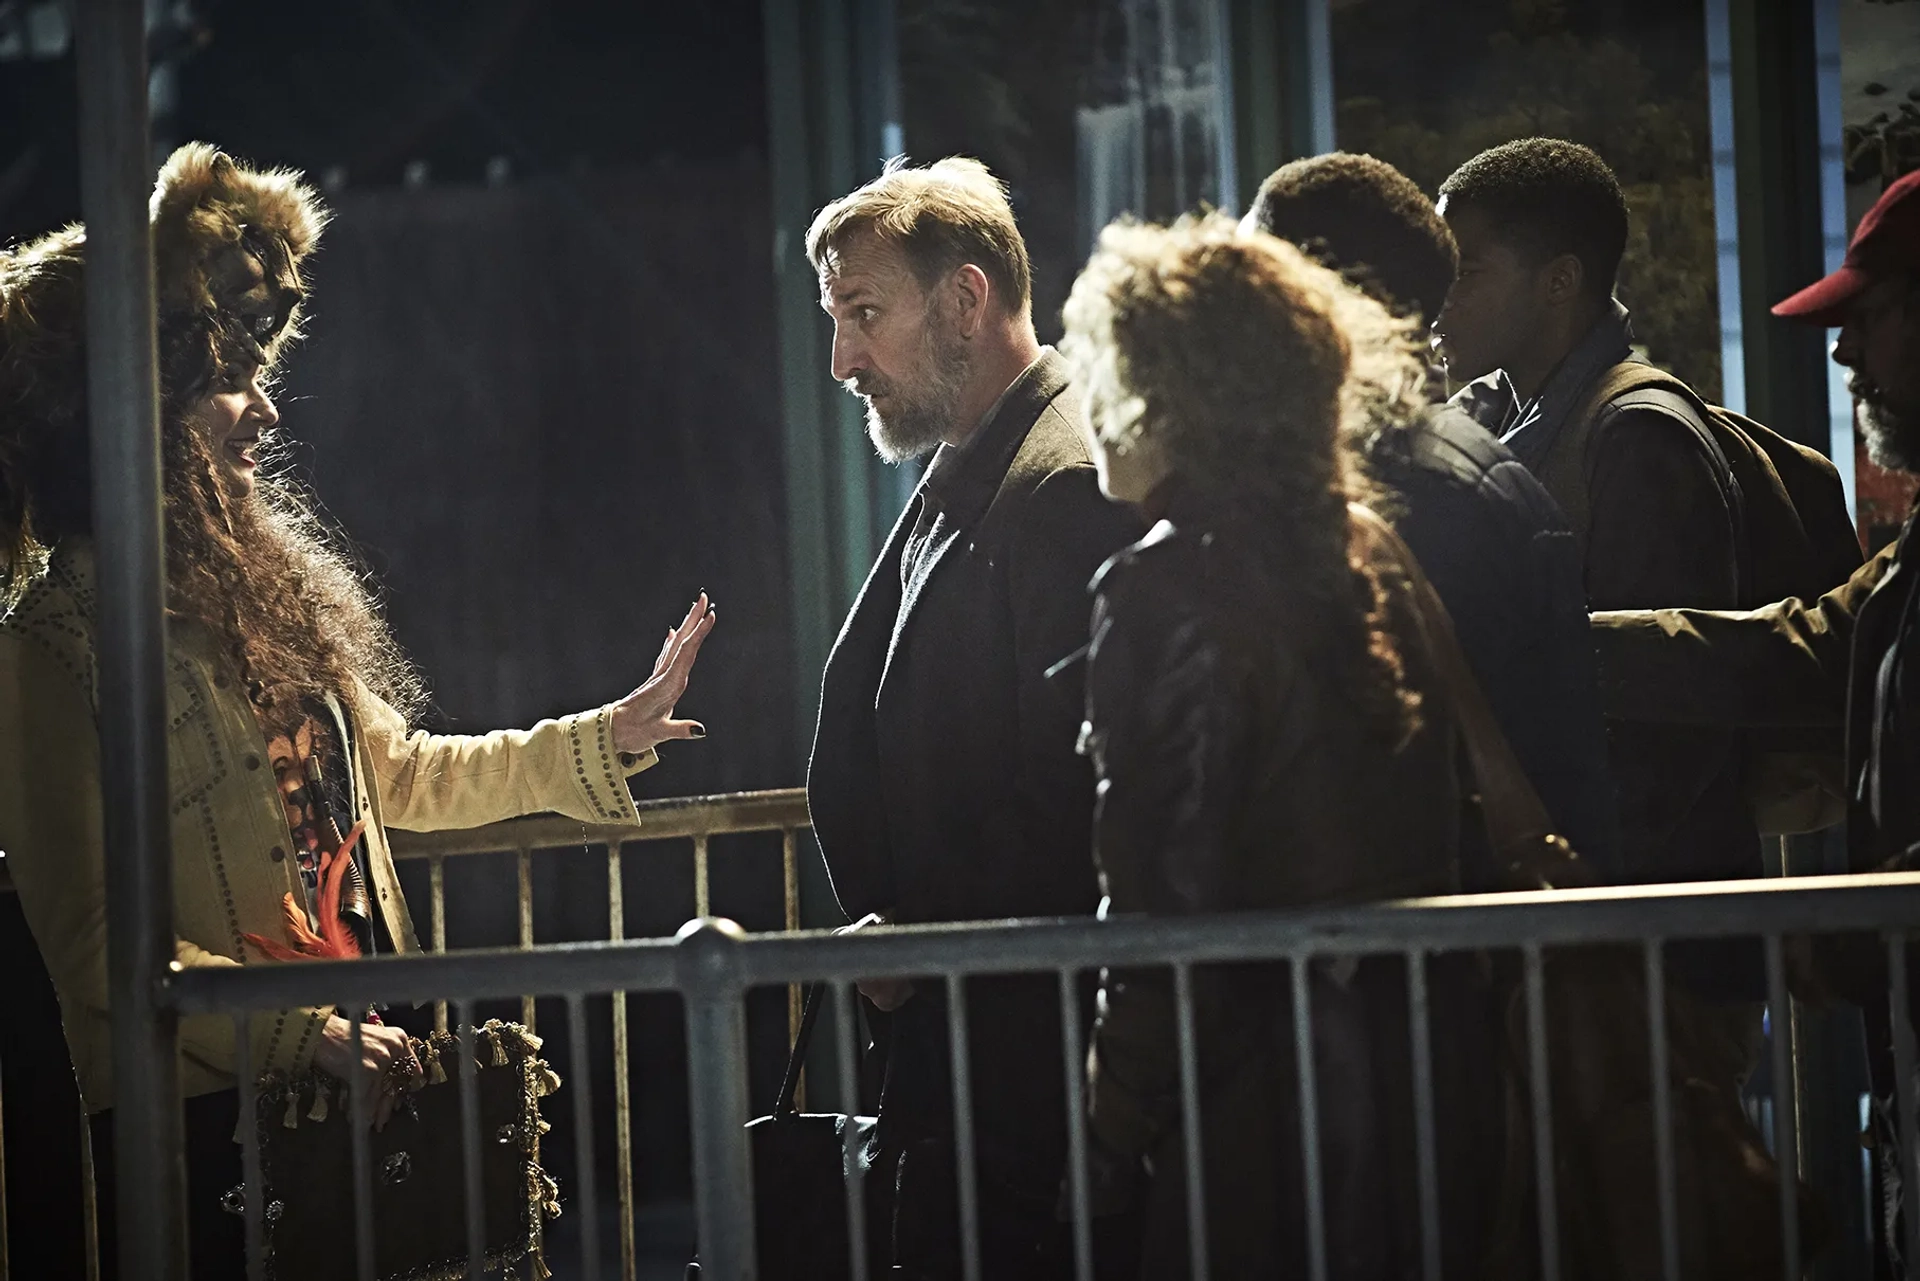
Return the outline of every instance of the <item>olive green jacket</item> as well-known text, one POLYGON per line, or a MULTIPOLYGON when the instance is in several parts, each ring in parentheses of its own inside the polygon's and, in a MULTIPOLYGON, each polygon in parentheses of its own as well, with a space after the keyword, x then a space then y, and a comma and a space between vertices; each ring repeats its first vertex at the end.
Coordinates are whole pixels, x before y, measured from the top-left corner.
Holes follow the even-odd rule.
MULTIPOLYGON (((93 562, 86 543, 68 543, 0 627, 0 850, 58 994, 68 1046, 87 1108, 98 1112, 113 1103, 107 964, 102 782, 115 758, 96 732, 93 562)), ((256 717, 231 669, 202 628, 171 624, 166 683, 176 965, 211 966, 266 963, 242 936, 284 937, 283 896, 303 897, 283 804, 256 717)), ((653 753, 623 759, 613 746, 609 707, 481 737, 410 732, 402 716, 358 683, 335 710, 349 731, 349 792, 366 827, 364 847, 373 898, 398 952, 418 951, 419 943, 396 876, 385 829, 431 830, 473 827, 528 813, 551 811, 599 824, 638 821, 625 779, 655 762, 653 753)), ((235 1085, 235 1023, 226 1015, 199 1015, 179 1021, 182 1094, 190 1097, 235 1085)), ((249 1019, 250 1071, 307 1066, 331 1008, 258 1012, 249 1019)))

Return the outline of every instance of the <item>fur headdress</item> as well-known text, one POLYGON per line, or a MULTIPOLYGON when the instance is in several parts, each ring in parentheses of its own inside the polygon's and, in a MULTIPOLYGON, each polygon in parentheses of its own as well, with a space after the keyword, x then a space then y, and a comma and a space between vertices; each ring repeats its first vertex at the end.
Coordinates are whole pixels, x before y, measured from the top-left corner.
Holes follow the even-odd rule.
MULTIPOLYGON (((293 170, 250 170, 206 143, 190 143, 176 150, 162 168, 149 206, 154 242, 163 431, 177 430, 182 412, 198 398, 258 365, 269 373, 285 347, 296 338, 304 287, 301 265, 315 247, 328 216, 312 189, 293 170)), ((19 590, 46 543, 91 527, 85 356, 85 228, 76 224, 0 254, 0 556, 10 595, 19 590)))

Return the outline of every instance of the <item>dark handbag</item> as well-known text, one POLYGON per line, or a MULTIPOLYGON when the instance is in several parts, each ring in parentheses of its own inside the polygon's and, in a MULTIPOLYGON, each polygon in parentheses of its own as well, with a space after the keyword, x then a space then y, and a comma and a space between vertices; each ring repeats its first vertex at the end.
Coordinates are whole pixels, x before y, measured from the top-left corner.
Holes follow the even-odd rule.
MULTIPOLYGON (((1545 959, 1545 1034, 1552 1073, 1551 1112, 1562 1273, 1572 1281, 1662 1275, 1651 1052, 1645 973, 1637 945, 1558 948, 1545 959)), ((1665 995, 1681 1273, 1693 1279, 1776 1277, 1785 1273, 1777 1222, 1779 1168, 1745 1118, 1736 1088, 1741 1056, 1721 1032, 1724 1016, 1671 985, 1665 995)), ((1459 646, 1443 603, 1398 535, 1374 514, 1356 508, 1356 517, 1399 554, 1423 638, 1471 762, 1491 847, 1515 890, 1591 885, 1597 879, 1564 839, 1553 834, 1551 818, 1508 744, 1459 646)), ((1524 990, 1511 971, 1503 975, 1509 1105, 1506 1166, 1487 1274, 1502 1281, 1533 1276, 1537 1265, 1531 1114, 1525 1104, 1530 1082, 1524 990)), ((1800 1187, 1804 1268, 1823 1238, 1811 1191, 1800 1187)))
MULTIPOLYGON (((851 1273, 846 1197, 852 1173, 846 1166, 846 1138, 851 1128, 855 1163, 870 1176, 877 1151, 875 1118, 855 1115, 798 1113, 795 1102, 801 1070, 817 1021, 825 984, 808 987, 802 1020, 772 1113, 748 1123, 754 1184, 756 1246, 759 1281, 841 1281, 851 1273)), ((865 1194, 868 1258, 876 1261, 874 1273, 883 1273, 891 1231, 888 1211, 891 1189, 884 1178, 866 1177, 861 1184, 865 1194)), ((697 1261, 686 1269, 690 1279, 701 1275, 697 1261)))
MULTIPOLYGON (((408 1095, 383 1129, 369 1134, 373 1185, 375 1273, 383 1281, 447 1281, 468 1275, 459 1038, 442 1031, 412 1042, 428 1082, 408 1095)), ((267 1074, 260 1087, 257 1122, 265 1195, 262 1214, 267 1254, 266 1275, 274 1281, 334 1281, 351 1273, 355 1247, 352 1139, 349 1097, 345 1085, 322 1071, 267 1074)), ((495 1020, 475 1030, 484 1239, 489 1269, 505 1270, 538 1248, 542 1219, 559 1215, 558 1187, 539 1167, 540 1100, 559 1088, 560 1078, 537 1056, 542 1042, 519 1025, 495 1020)))

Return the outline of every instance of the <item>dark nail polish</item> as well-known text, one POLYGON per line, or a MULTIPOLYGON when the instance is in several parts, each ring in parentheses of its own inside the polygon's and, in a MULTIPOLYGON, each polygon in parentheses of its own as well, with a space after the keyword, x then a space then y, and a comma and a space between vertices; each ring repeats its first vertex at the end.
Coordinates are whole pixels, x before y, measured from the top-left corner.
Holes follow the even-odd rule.
POLYGON ((707 730, 703 725, 695 724, 690 731, 692 738, 699 739, 703 738, 707 736, 707 730))

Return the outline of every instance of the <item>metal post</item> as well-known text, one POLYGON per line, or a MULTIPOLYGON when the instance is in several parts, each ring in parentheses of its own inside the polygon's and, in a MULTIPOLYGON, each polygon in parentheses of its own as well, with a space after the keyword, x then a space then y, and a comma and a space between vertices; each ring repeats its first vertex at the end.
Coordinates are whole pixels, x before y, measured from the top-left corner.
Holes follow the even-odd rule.
MULTIPOLYGON (((621 1281, 637 1281, 631 1117, 631 1088, 626 991, 616 990, 611 993, 611 1028, 614 1082, 617 1201, 619 1209, 621 1281)), ((616 943, 624 939, 624 893, 622 847, 617 839, 608 844, 609 940, 616 943)))
POLYGON ((1831 445, 1829 383, 1822 331, 1770 315, 1769 306, 1825 273, 1815 7, 1811 0, 1767 5, 1715 2, 1706 11, 1713 48, 1727 51, 1730 73, 1732 144, 1734 159, 1747 413, 1791 437, 1824 450, 1831 445))
POLYGON ((681 928, 676 941, 684 951, 678 987, 684 993, 697 1228, 702 1277, 723 1281, 752 1281, 757 1273, 751 1163, 745 1127, 749 1118, 747 1087, 748 1050, 738 943, 745 934, 733 921, 701 918, 681 928))
POLYGON ((116 744, 116 764, 103 812, 118 1171, 123 1187, 140 1193, 117 1197, 121 1277, 154 1279, 186 1275, 183 1142, 176 1056, 177 1019, 161 992, 173 954, 165 705, 164 572, 154 282, 148 200, 154 174, 149 155, 144 7, 140 0, 79 0, 76 17, 82 203, 87 225, 87 360, 97 577, 98 730, 103 741, 116 744))

